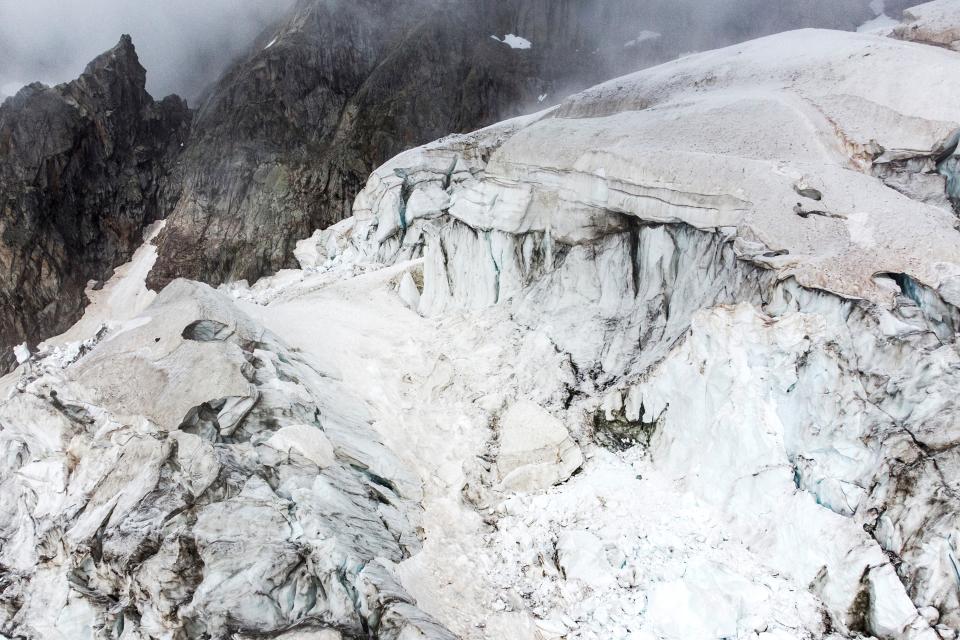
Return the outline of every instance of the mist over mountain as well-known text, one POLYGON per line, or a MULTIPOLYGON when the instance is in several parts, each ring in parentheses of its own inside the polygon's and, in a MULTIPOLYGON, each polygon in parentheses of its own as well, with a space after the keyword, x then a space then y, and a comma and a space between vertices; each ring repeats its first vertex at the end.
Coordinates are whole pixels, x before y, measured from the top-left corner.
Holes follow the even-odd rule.
POLYGON ((12 95, 27 78, 53 83, 71 76, 87 48, 115 42, 114 31, 129 32, 119 57, 130 64, 104 64, 99 70, 100 83, 129 87, 138 100, 124 100, 126 92, 96 92, 77 105, 67 84, 42 92, 35 87, 0 110, 0 131, 7 131, 9 146, 0 147, 1 166, 16 167, 0 184, 16 225, 0 242, 16 258, 0 279, 8 300, 0 309, 7 321, 0 345, 9 364, 13 345, 36 341, 75 322, 83 307, 85 281, 102 279, 136 249, 140 231, 159 218, 167 221, 156 241, 159 256, 147 282, 155 290, 182 276, 213 284, 255 279, 295 265, 294 250, 297 241, 350 215, 353 202, 372 170, 395 154, 449 133, 466 132, 507 118, 544 109, 576 91, 611 78, 695 52, 802 26, 853 30, 886 8, 875 0, 303 0, 172 2, 160 4, 112 0, 18 3, 3 0, 0 34, 10 54, 0 72, 12 95), (114 142, 100 131, 105 118, 121 116, 124 123, 139 123, 145 91, 158 98, 173 90, 188 98, 194 111, 186 138, 178 126, 166 139, 122 137, 133 153, 143 143, 170 150, 155 163, 136 156, 117 162, 117 168, 137 163, 144 180, 131 186, 126 175, 90 163, 90 145, 100 145, 93 157, 116 160, 114 142), (59 105, 55 122, 69 123, 65 130, 32 128, 50 101, 59 105), (59 252, 36 253, 48 242, 77 245, 48 266, 42 261, 59 252), (122 240, 100 248, 100 236, 76 221, 85 220, 122 240), (87 198, 88 185, 103 180, 96 198, 87 198))
MULTIPOLYGON (((193 103, 205 87, 216 79, 231 62, 246 51, 254 37, 267 26, 283 18, 296 0, 168 0, 160 3, 137 0, 40 0, 33 2, 0 0, 0 50, 5 54, 0 69, 0 96, 13 95, 20 87, 36 80, 51 85, 75 78, 90 59, 113 45, 120 33, 131 33, 148 75, 148 91, 158 98, 175 92, 193 103)), ((789 2, 757 0, 638 0, 632 13, 640 18, 636 34, 660 33, 668 40, 697 50, 781 30, 786 25, 852 29, 872 15, 869 0, 793 0, 789 2)), ((886 0, 887 12, 898 18, 901 7, 916 3, 909 0, 886 0)), ((436 0, 438 6, 449 4, 449 0, 436 0)), ((647 48, 652 51, 658 47, 649 42, 647 48)))
POLYGON ((254 37, 266 26, 283 17, 295 0, 165 0, 159 3, 136 0, 0 0, 0 49, 4 57, 0 64, 0 95, 12 95, 22 86, 35 81, 52 84, 69 81, 78 75, 90 59, 113 46, 122 33, 131 33, 141 59, 148 71, 147 90, 157 98, 176 92, 192 101, 240 53, 246 51, 254 37))

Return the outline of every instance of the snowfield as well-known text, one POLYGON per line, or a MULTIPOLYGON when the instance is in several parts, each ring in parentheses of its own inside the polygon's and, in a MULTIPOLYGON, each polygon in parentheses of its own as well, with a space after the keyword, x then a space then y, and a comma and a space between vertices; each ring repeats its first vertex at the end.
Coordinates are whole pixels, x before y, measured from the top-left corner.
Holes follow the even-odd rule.
POLYGON ((93 299, 87 315, 73 330, 45 344, 0 384, 0 561, 18 579, 0 586, 0 633, 11 638, 228 638, 436 640, 766 640, 859 638, 953 640, 960 629, 960 349, 960 234, 957 230, 960 96, 960 55, 946 49, 876 35, 806 30, 695 55, 591 88, 551 109, 407 151, 373 172, 349 219, 300 242, 295 255, 303 268, 216 289, 179 279, 155 297, 142 286, 156 253, 149 243, 93 299))

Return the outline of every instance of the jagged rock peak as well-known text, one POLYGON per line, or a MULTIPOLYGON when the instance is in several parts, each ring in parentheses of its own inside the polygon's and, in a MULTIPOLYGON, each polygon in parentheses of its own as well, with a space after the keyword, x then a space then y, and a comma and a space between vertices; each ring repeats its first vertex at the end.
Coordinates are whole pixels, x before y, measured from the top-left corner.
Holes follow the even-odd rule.
POLYGON ((185 102, 174 95, 158 103, 145 91, 146 75, 130 36, 124 35, 115 47, 94 59, 78 79, 50 88, 36 82, 0 105, 0 280, 0 372, 12 365, 11 347, 24 341, 33 344, 70 327, 80 317, 87 301, 84 291, 89 282, 107 279, 114 268, 127 261, 141 243, 144 227, 165 214, 176 191, 169 190, 167 177, 188 134, 191 115, 185 102))
POLYGON ((74 84, 75 88, 85 92, 98 102, 102 101, 110 105, 127 105, 137 109, 153 101, 146 91, 146 70, 141 64, 132 39, 130 35, 124 34, 116 46, 100 55, 88 64, 83 73, 74 84))
POLYGON ((121 71, 128 69, 145 78, 146 70, 141 64, 132 38, 129 34, 123 34, 116 46, 93 59, 85 68, 84 74, 96 74, 113 71, 117 69, 114 63, 122 65, 121 71))

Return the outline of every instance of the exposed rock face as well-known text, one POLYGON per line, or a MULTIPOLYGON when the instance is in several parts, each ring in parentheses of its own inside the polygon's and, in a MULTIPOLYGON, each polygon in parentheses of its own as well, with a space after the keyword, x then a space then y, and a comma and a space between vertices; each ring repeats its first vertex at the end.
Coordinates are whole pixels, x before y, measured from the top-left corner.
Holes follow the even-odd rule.
MULTIPOLYGON (((342 233, 352 235, 356 250, 384 262, 424 256, 424 286, 418 310, 426 315, 503 305, 528 328, 546 331, 581 373, 579 389, 609 389, 601 410, 625 424, 653 427, 653 466, 728 514, 730 526, 774 567, 811 589, 828 612, 834 630, 891 638, 933 638, 960 625, 956 567, 960 433, 955 395, 944 390, 959 385, 960 243, 954 212, 944 198, 932 204, 890 181, 886 166, 913 158, 940 158, 960 127, 960 96, 930 98, 927 88, 960 71, 960 59, 952 53, 871 36, 805 30, 689 58, 615 80, 572 97, 551 112, 445 140, 402 154, 375 172, 342 233)), ((947 186, 934 163, 918 162, 915 178, 947 186)))
POLYGON ((710 23, 718 18, 693 0, 660 2, 561 0, 362 0, 356 1, 302 0, 284 26, 261 39, 253 53, 227 73, 212 90, 199 112, 190 146, 184 157, 184 191, 159 241, 161 255, 150 281, 157 289, 178 276, 214 282, 255 278, 292 265, 295 241, 350 215, 351 205, 371 169, 402 150, 452 132, 467 131, 551 103, 572 90, 691 51, 723 44, 721 32, 746 38, 800 26, 852 28, 871 15, 864 0, 823 0, 734 3, 720 27, 710 23))
POLYGON ((86 303, 84 292, 89 280, 106 280, 113 268, 127 261, 142 241, 143 228, 168 210, 175 195, 165 190, 166 179, 188 130, 190 115, 185 103, 174 96, 157 103, 145 92, 145 74, 129 36, 124 36, 116 47, 94 60, 76 81, 50 88, 35 83, 0 105, 0 351, 0 372, 9 368, 10 346, 25 341, 32 343, 68 328, 79 318, 86 303))

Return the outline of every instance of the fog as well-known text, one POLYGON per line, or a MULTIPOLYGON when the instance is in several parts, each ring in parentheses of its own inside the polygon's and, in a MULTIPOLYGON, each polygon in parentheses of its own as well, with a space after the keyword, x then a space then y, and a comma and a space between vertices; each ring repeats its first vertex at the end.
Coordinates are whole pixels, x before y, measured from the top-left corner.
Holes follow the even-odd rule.
MULTIPOLYGON (((256 36, 267 26, 281 19, 295 0, 0 0, 0 96, 11 95, 28 82, 40 81, 50 85, 75 78, 93 57, 114 45, 122 33, 130 33, 148 73, 148 90, 158 98, 174 92, 193 101, 235 57, 248 49, 256 36)), ((642 26, 663 33, 659 54, 647 62, 655 62, 678 53, 670 47, 700 50, 794 26, 817 26, 852 28, 874 14, 866 7, 883 8, 883 0, 637 0, 636 10, 630 13, 644 17, 642 26)), ((914 4, 919 0, 886 0, 887 12, 896 15, 903 6, 914 4)), ((595 0, 598 9, 606 0, 595 0)))
POLYGON ((0 96, 13 94, 22 86, 34 81, 54 84, 76 78, 92 58, 115 45, 123 33, 131 34, 141 60, 148 73, 148 90, 157 98, 174 92, 193 100, 239 54, 246 50, 260 31, 283 16, 295 0, 0 0, 0 96))

